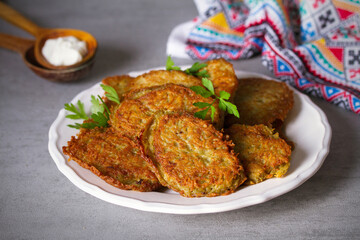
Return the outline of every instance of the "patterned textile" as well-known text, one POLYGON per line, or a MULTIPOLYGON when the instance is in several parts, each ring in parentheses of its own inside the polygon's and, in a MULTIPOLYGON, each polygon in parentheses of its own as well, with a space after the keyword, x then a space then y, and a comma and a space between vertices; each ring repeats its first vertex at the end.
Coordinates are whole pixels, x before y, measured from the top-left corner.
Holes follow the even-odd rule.
POLYGON ((222 57, 226 59, 234 60, 248 58, 261 53, 263 64, 279 79, 286 82, 304 92, 324 99, 332 103, 354 112, 360 115, 360 0, 304 0, 300 1, 282 0, 247 0, 241 1, 219 0, 195 0, 199 13, 194 27, 186 39, 186 51, 188 55, 195 59, 205 60, 222 57))

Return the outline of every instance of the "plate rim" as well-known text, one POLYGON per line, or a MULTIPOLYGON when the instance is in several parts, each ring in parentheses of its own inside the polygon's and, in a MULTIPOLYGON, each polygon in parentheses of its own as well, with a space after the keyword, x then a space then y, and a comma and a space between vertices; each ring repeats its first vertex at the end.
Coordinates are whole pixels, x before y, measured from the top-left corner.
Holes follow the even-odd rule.
MULTIPOLYGON (((143 211, 151 212, 177 214, 198 214, 224 212, 259 204, 270 200, 293 190, 298 187, 309 179, 319 170, 326 158, 329 152, 332 133, 330 125, 324 112, 315 104, 311 100, 308 96, 289 86, 295 92, 312 107, 314 108, 319 115, 321 122, 325 129, 323 138, 321 143, 322 147, 320 151, 316 155, 314 163, 304 171, 300 173, 291 181, 265 191, 260 194, 256 195, 247 196, 240 199, 235 199, 224 202, 216 203, 203 203, 191 205, 186 205, 158 202, 148 202, 138 199, 129 198, 125 196, 121 196, 113 194, 99 187, 88 182, 80 177, 70 166, 66 164, 67 161, 57 147, 56 144, 59 138, 57 127, 62 119, 65 118, 65 110, 61 108, 55 120, 51 125, 49 131, 49 135, 48 150, 59 171, 63 174, 76 186, 87 193, 100 199, 120 206, 131 208, 143 211)), ((236 74, 265 78, 266 79, 279 81, 279 80, 262 74, 251 72, 236 70, 236 74)), ((79 99, 82 95, 99 86, 100 82, 78 93, 71 101, 73 103, 79 99)), ((130 72, 129 75, 135 75, 146 72, 152 69, 130 72)), ((183 68, 189 67, 187 66, 180 66, 183 68)))

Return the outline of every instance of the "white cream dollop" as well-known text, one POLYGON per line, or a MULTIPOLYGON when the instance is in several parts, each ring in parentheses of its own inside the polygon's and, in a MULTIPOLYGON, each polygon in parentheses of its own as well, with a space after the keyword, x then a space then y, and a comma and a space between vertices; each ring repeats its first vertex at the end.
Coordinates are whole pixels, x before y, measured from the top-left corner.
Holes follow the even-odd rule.
POLYGON ((49 63, 55 66, 67 66, 72 65, 81 61, 87 52, 86 42, 80 40, 75 37, 71 36, 61 37, 53 39, 48 39, 45 43, 42 49, 42 54, 49 63))

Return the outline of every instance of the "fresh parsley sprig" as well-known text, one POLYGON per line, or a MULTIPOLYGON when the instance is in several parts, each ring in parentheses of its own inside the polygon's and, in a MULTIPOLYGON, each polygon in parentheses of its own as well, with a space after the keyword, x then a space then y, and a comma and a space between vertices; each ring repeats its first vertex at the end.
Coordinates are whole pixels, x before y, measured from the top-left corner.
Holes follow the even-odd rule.
MULTIPOLYGON (((81 123, 75 123, 74 125, 70 124, 68 126, 72 128, 80 129, 81 128, 92 129, 96 127, 107 127, 110 116, 110 110, 98 94, 96 98, 94 95, 91 95, 91 104, 92 102, 91 111, 92 115, 88 116, 84 109, 84 104, 80 100, 77 102, 77 106, 71 103, 64 104, 66 110, 73 113, 66 115, 66 118, 72 119, 76 119, 91 120, 81 123)), ((108 99, 115 102, 119 104, 120 101, 115 89, 110 86, 105 85, 101 84, 102 89, 106 92, 105 95, 108 99)))
MULTIPOLYGON (((196 62, 189 68, 182 71, 189 75, 192 75, 198 77, 209 77, 209 75, 207 71, 205 70, 200 70, 207 66, 207 64, 203 63, 196 62)), ((173 61, 169 55, 167 58, 166 66, 166 70, 177 70, 181 71, 181 68, 175 65, 173 61)))
POLYGON ((192 75, 198 77, 209 77, 207 70, 200 70, 207 66, 207 64, 203 63, 195 62, 191 67, 183 71, 189 75, 192 75))
POLYGON ((169 56, 167 57, 166 66, 166 70, 181 70, 181 68, 177 66, 173 66, 175 65, 172 59, 171 60, 171 56, 169 56))
POLYGON ((209 110, 211 111, 211 118, 213 122, 216 109, 213 105, 216 101, 217 100, 219 100, 219 108, 222 110, 234 115, 239 118, 239 113, 237 109, 236 105, 235 105, 228 101, 230 97, 229 93, 225 91, 220 91, 218 97, 215 93, 214 88, 212 83, 209 79, 204 77, 203 79, 202 77, 202 83, 204 87, 200 86, 193 86, 189 88, 192 90, 205 98, 212 97, 215 99, 212 103, 198 102, 194 103, 193 105, 199 108, 206 108, 203 110, 199 111, 194 114, 197 118, 205 119, 206 116, 209 110))
POLYGON ((68 111, 73 113, 75 114, 70 114, 66 116, 66 118, 73 119, 82 119, 87 120, 88 118, 88 117, 84 109, 84 104, 79 100, 78 100, 77 104, 77 108, 74 104, 70 103, 70 104, 68 103, 64 104, 64 109, 68 111))

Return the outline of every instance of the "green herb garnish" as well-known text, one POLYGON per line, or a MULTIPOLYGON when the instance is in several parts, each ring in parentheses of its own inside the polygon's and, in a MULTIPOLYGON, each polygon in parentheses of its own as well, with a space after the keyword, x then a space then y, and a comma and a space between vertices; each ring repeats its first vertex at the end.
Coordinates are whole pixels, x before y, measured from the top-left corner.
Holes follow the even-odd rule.
MULTIPOLYGON (((64 104, 66 110, 73 113, 66 115, 66 118, 73 119, 77 119, 90 120, 81 124, 76 122, 74 125, 69 124, 68 126, 72 128, 80 129, 81 128, 92 129, 96 127, 107 127, 110 116, 110 110, 99 95, 95 96, 91 95, 91 104, 92 102, 91 111, 92 113, 89 117, 86 113, 84 109, 84 104, 79 100, 77 103, 77 107, 71 103, 64 104)), ((105 96, 110 100, 115 102, 119 104, 120 103, 119 98, 117 94, 115 89, 110 86, 105 85, 101 84, 102 89, 106 92, 105 96)))
POLYGON ((202 78, 202 83, 204 87, 200 86, 193 86, 189 88, 192 90, 205 98, 212 97, 214 97, 214 101, 212 103, 198 102, 194 103, 193 105, 199 108, 206 108, 203 110, 199 111, 194 114, 197 118, 205 119, 206 115, 209 110, 211 111, 211 118, 213 122, 216 109, 213 105, 216 101, 217 100, 219 100, 219 108, 222 110, 234 115, 239 118, 239 113, 237 109, 236 105, 232 104, 231 102, 227 101, 230 97, 229 93, 225 91, 220 91, 218 96, 215 94, 214 89, 212 82, 208 79, 206 78, 202 78))
POLYGON ((70 114, 66 116, 66 118, 73 119, 82 119, 87 120, 88 118, 87 114, 85 112, 84 108, 84 104, 79 100, 78 99, 77 105, 78 107, 71 103, 64 104, 64 109, 68 111, 73 113, 75 114, 70 114))
POLYGON ((115 89, 110 86, 102 84, 100 85, 106 93, 105 96, 110 100, 117 103, 117 104, 121 104, 120 103, 119 97, 115 89))
MULTIPOLYGON (((190 68, 184 70, 183 72, 184 72, 189 75, 192 75, 198 77, 209 77, 209 75, 207 71, 205 70, 199 71, 208 65, 204 63, 195 62, 190 68)), ((169 55, 167 58, 166 66, 166 70, 177 70, 181 71, 181 68, 175 65, 173 61, 169 55)))
POLYGON ((207 66, 207 64, 203 63, 195 62, 191 67, 183 71, 189 75, 192 75, 198 77, 209 77, 209 75, 207 71, 205 70, 199 71, 203 68, 207 66))
POLYGON ((167 59, 166 66, 166 70, 181 70, 181 68, 177 66, 174 66, 174 63, 170 56, 168 56, 167 59))

